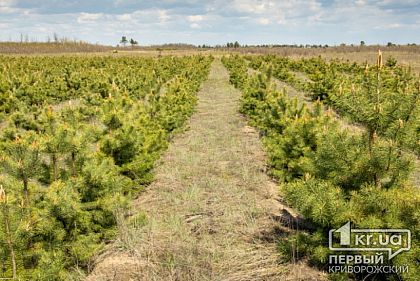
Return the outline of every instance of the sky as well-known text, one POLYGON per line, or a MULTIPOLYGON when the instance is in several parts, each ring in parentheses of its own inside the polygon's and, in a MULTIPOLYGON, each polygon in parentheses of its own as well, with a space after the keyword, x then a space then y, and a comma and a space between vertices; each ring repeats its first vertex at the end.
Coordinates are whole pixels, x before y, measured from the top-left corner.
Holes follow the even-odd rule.
POLYGON ((283 1, 267 0, 209 0, 205 1, 187 0, 182 1, 176 0, 141 1, 129 0, 0 0, 0 41, 20 40, 21 34, 26 37, 40 41, 45 41, 55 33, 62 37, 109 45, 116 45, 123 35, 138 41, 140 45, 147 45, 178 42, 196 44, 224 44, 228 42, 238 41, 242 44, 322 44, 337 45, 341 43, 358 44, 363 40, 368 44, 385 44, 389 42, 400 44, 413 43, 420 43, 420 0, 305 0, 287 0, 283 1))

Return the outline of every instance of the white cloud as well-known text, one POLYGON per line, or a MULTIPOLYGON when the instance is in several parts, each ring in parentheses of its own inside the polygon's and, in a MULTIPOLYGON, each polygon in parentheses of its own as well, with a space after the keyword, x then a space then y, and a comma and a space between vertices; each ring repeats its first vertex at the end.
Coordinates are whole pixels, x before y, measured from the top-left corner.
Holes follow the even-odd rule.
POLYGON ((233 2, 233 6, 237 11, 256 14, 261 14, 267 11, 268 8, 274 6, 274 3, 271 1, 267 1, 247 0, 234 0, 233 2))
POLYGON ((17 9, 13 8, 14 1, 8 0, 0 0, 0 14, 9 14, 13 13, 17 11, 17 9))
POLYGON ((260 18, 259 20, 258 18, 258 23, 261 25, 268 25, 272 22, 268 19, 266 18, 260 18))
POLYGON ((123 14, 121 15, 117 15, 116 18, 121 21, 131 21, 132 19, 132 15, 130 14, 123 14))
POLYGON ((157 23, 162 25, 168 22, 171 18, 167 10, 157 9, 151 9, 147 10, 141 10, 133 11, 132 13, 128 13, 116 15, 105 15, 107 20, 112 20, 116 19, 117 21, 124 22, 129 22, 133 24, 148 23, 153 24, 157 23), (155 20, 158 19, 158 21, 155 20))
POLYGON ((403 27, 403 25, 399 23, 394 23, 386 25, 386 28, 392 28, 390 29, 395 28, 399 28, 403 27))
POLYGON ((50 28, 44 27, 36 27, 35 30, 42 33, 49 34, 54 32, 55 31, 50 28))
POLYGON ((0 14, 10 14, 14 12, 14 9, 9 7, 4 6, 0 6, 0 14))
POLYGON ((321 4, 316 0, 307 0, 309 1, 301 0, 283 1, 261 0, 233 0, 231 3, 231 8, 232 10, 242 14, 247 14, 253 18, 254 18, 251 22, 255 22, 255 18, 257 16, 256 22, 260 25, 278 24, 291 26, 304 25, 308 23, 310 18, 316 17, 320 18, 323 10, 321 4))
POLYGON ((189 26, 194 29, 198 29, 202 27, 197 23, 193 22, 195 23, 193 23, 189 26))
POLYGON ((0 0, 0 7, 11 7, 14 3, 14 1, 10 0, 0 0))
POLYGON ((402 5, 411 5, 420 3, 417 1, 419 0, 381 0, 383 1, 378 1, 378 4, 381 5, 395 5, 393 4, 402 5))
POLYGON ((187 21, 191 23, 189 28, 198 29, 202 28, 202 22, 207 19, 207 16, 203 15, 191 15, 187 17, 187 21))
POLYGON ((170 17, 167 12, 166 10, 157 10, 158 14, 159 22, 162 24, 166 23, 170 18, 170 17))
POLYGON ((187 20, 190 22, 200 22, 204 20, 206 18, 202 15, 191 15, 187 17, 187 20))
POLYGON ((29 15, 31 12, 31 10, 26 9, 16 8, 15 5, 17 1, 13 0, 0 0, 0 14, 9 15, 14 14, 18 14, 29 15))
POLYGON ((92 6, 93 1, 79 6, 63 10, 58 3, 66 0, 43 1, 35 8, 18 8, 15 4, 19 0, 0 0, 0 26, 4 27, 6 23, 8 28, 1 28, 0 39, 18 38, 21 33, 41 38, 56 32, 61 36, 109 44, 116 44, 123 34, 129 36, 144 44, 181 41, 199 44, 208 43, 222 43, 226 40, 252 44, 284 42, 285 43, 325 43, 332 44, 344 42, 358 42, 362 39, 372 42, 408 42, 415 41, 420 30, 420 11, 417 0, 332 0, 328 1, 312 0, 212 0, 205 1, 189 0, 160 0, 154 1, 114 0, 110 7, 103 5, 92 6))
POLYGON ((410 26, 409 25, 398 23, 391 23, 389 24, 379 25, 374 27, 374 29, 380 29, 384 30, 395 29, 406 27, 410 26))
POLYGON ((87 13, 81 12, 77 19, 78 24, 79 23, 93 23, 97 21, 102 18, 103 18, 104 14, 102 13, 87 13))

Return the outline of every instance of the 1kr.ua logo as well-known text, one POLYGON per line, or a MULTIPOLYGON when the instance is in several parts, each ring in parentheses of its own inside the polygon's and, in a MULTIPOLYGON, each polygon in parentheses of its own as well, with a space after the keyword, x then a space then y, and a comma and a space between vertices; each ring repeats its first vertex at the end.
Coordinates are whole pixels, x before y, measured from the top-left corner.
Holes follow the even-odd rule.
POLYGON ((350 221, 338 229, 333 229, 329 231, 329 249, 333 251, 373 251, 377 252, 382 251, 388 252, 388 258, 389 260, 403 251, 409 251, 411 247, 411 232, 407 229, 351 229, 350 221))

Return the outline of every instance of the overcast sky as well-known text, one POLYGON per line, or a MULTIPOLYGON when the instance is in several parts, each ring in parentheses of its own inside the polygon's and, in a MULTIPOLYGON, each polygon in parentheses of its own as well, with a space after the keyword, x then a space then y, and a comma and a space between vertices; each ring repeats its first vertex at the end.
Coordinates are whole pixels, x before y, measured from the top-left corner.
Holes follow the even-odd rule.
POLYGON ((187 0, 182 1, 176 0, 145 1, 125 0, 0 0, 0 40, 18 40, 21 34, 44 41, 55 32, 61 36, 97 43, 116 45, 123 34, 133 38, 143 45, 177 42, 200 44, 221 44, 236 40, 244 44, 276 43, 281 44, 323 44, 358 43, 363 39, 367 44, 406 43, 420 43, 420 0, 359 0, 355 1, 337 0, 287 0, 283 1, 267 0, 209 0, 205 1, 187 0))

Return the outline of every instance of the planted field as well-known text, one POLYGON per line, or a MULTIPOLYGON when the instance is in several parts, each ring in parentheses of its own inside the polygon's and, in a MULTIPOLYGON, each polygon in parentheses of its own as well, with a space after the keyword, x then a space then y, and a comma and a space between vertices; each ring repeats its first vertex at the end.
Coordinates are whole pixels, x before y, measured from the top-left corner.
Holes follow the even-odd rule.
MULTIPOLYGON (((420 274, 418 240, 420 225, 419 165, 420 143, 420 88, 418 78, 407 69, 379 55, 377 64, 370 65, 318 58, 291 59, 275 55, 257 56, 230 55, 221 57, 203 56, 184 56, 142 57, 134 55, 0 57, 0 276, 22 280, 387 280, 415 280, 420 274), (342 252, 334 251, 329 244, 329 230, 351 231, 349 221, 353 229, 405 229, 411 231, 411 248, 389 258, 387 251, 375 251, 354 265, 368 266, 368 262, 380 260, 381 266, 404 269, 393 273, 332 272, 328 269, 342 252)), ((363 247, 353 251, 356 256, 365 254, 363 247)), ((400 246, 407 249, 406 238, 400 246)))

